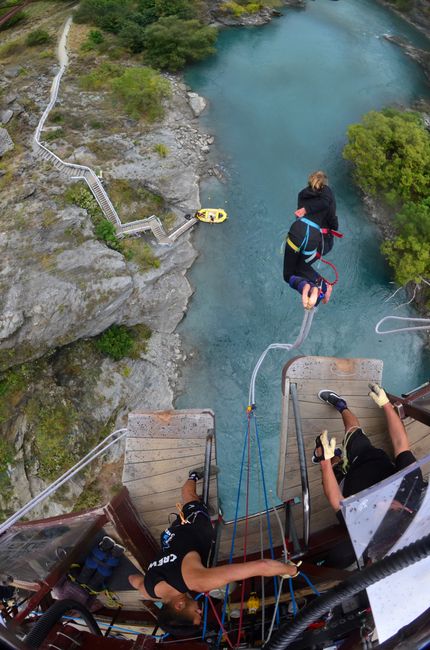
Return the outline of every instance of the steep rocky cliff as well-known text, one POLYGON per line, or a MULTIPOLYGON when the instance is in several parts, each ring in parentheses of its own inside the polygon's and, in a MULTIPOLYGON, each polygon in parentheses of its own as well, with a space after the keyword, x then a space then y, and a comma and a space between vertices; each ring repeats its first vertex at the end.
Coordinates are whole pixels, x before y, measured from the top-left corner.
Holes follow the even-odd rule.
MULTIPOLYGON (((94 224, 89 213, 66 199, 72 182, 34 153, 32 138, 39 118, 48 101, 50 86, 58 65, 51 49, 23 50, 11 44, 10 53, 3 51, 0 73, 0 111, 4 129, 0 156, 0 252, 1 256, 0 339, 0 390, 3 400, 0 416, 0 509, 10 513, 71 464, 108 432, 125 424, 127 412, 136 408, 171 408, 181 352, 179 337, 173 333, 186 308, 192 290, 184 274, 197 256, 187 233, 167 248, 146 235, 132 239, 120 253, 96 237, 94 224), (99 353, 91 340, 114 323, 132 326, 142 323, 153 332, 150 340, 137 347, 132 357, 116 362, 99 353)), ((196 116, 205 103, 188 91, 178 78, 170 76, 171 98, 166 102, 164 118, 152 125, 129 117, 113 105, 106 92, 82 92, 78 79, 94 62, 81 56, 79 48, 85 35, 78 27, 71 35, 71 65, 63 80, 56 112, 43 137, 61 158, 103 170, 106 190, 116 190, 117 206, 125 221, 148 216, 158 207, 167 227, 199 207, 198 177, 207 166, 206 157, 213 138, 200 132, 196 116)), ((43 511, 53 513, 72 506, 84 487, 91 484, 98 495, 118 481, 118 449, 112 456, 112 475, 108 480, 101 464, 76 480, 43 511), (101 470, 106 485, 93 482, 101 470)), ((53 36, 64 18, 64 13, 46 23, 53 36)))

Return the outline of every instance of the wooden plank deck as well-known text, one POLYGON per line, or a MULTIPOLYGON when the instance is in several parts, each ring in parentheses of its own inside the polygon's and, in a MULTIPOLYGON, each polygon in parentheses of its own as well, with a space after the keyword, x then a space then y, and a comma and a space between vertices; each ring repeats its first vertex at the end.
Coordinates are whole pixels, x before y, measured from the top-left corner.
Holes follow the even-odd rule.
MULTIPOLYGON (((122 481, 129 491, 133 503, 138 513, 158 542, 161 533, 169 524, 169 513, 177 513, 176 503, 181 502, 181 488, 186 479, 190 470, 204 465, 207 435, 213 436, 212 465, 216 465, 216 452, 214 434, 214 413, 209 410, 184 410, 182 411, 147 411, 129 415, 122 481)), ((216 476, 210 480, 209 503, 214 512, 218 513, 217 486, 216 476)))
MULTIPOLYGON (((320 401, 317 395, 319 390, 326 388, 333 390, 346 398, 348 404, 359 419, 362 426, 374 444, 390 451, 386 429, 384 413, 367 397, 369 382, 382 382, 382 362, 378 360, 364 359, 339 359, 332 357, 299 357, 292 360, 285 366, 283 374, 283 394, 280 451, 278 470, 278 496, 284 501, 302 496, 295 421, 290 393, 291 384, 296 384, 308 472, 311 512, 310 531, 314 533, 336 523, 336 517, 323 495, 319 466, 311 464, 311 459, 316 437, 324 428, 337 438, 338 445, 343 441, 344 429, 341 416, 336 410, 320 401)), ((302 507, 301 503, 293 507, 298 535, 302 535, 302 507)))
MULTIPOLYGON (((382 362, 377 360, 357 359, 338 359, 330 357, 300 357, 289 362, 283 370, 283 399, 278 476, 278 495, 283 501, 302 496, 294 418, 289 391, 292 381, 297 388, 307 463, 311 503, 311 534, 338 522, 322 491, 320 468, 310 462, 316 437, 325 427, 341 443, 344 433, 341 416, 334 409, 318 400, 317 393, 322 388, 329 388, 343 395, 374 444, 391 452, 384 414, 368 397, 368 383, 382 381, 382 362)), ((130 414, 123 474, 123 482, 127 487, 137 511, 156 539, 169 523, 168 514, 177 512, 175 505, 180 499, 180 490, 189 470, 204 464, 206 438, 208 434, 214 435, 214 414, 208 410, 189 410, 187 411, 149 412, 130 414)), ((248 555, 261 552, 261 527, 264 548, 267 552, 269 544, 266 516, 249 519, 246 543, 248 555)), ((406 419, 405 424, 408 431, 412 449, 418 458, 430 452, 430 428, 411 419, 406 419)), ((225 561, 229 557, 234 524, 222 524, 218 560, 225 561)), ((238 521, 234 554, 237 558, 243 554, 245 526, 244 521, 238 521)), ((269 514, 274 546, 282 545, 282 534, 273 510, 269 514)), ((209 504, 215 516, 218 511, 217 477, 211 476, 209 504)), ((298 535, 302 534, 302 505, 293 506, 298 535)), ((284 510, 282 506, 278 511, 284 531, 284 510)), ((216 448, 213 444, 212 463, 216 464, 216 448)))
MULTIPOLYGON (((296 357, 285 366, 283 374, 283 395, 280 452, 280 458, 278 468, 278 495, 283 501, 302 496, 296 433, 296 428, 290 391, 291 384, 296 384, 307 465, 311 508, 310 531, 314 533, 337 522, 335 515, 327 503, 322 491, 320 468, 310 462, 315 444, 315 437, 325 429, 335 436, 339 445, 343 441, 344 431, 342 419, 335 409, 321 402, 317 395, 319 390, 326 388, 333 390, 345 398, 351 410, 358 418, 362 427, 374 445, 383 449, 391 456, 392 450, 383 411, 376 406, 368 396, 368 382, 382 383, 382 361, 369 359, 340 359, 332 357, 296 357)), ((430 451, 430 428, 409 418, 404 422, 409 436, 412 450, 419 459, 430 451)), ((298 534, 302 534, 302 505, 294 506, 295 517, 298 534)))

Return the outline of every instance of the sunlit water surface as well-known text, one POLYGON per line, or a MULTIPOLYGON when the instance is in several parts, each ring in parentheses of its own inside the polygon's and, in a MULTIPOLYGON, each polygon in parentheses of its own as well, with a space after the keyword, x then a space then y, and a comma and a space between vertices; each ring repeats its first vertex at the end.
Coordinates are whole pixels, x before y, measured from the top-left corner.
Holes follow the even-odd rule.
MULTIPOLYGON (((223 510, 228 517, 233 516, 251 372, 262 351, 272 342, 294 342, 303 316, 299 296, 283 282, 281 244, 293 216, 297 192, 303 187, 310 170, 325 169, 337 196, 340 229, 345 235, 329 256, 341 274, 330 304, 319 308, 309 337, 300 350, 301 354, 381 358, 384 362, 384 386, 395 394, 410 390, 429 377, 430 359, 418 335, 376 336, 375 323, 386 314, 414 315, 409 306, 396 307, 407 299, 402 292, 386 302, 395 289, 387 266, 379 252, 380 239, 376 228, 367 218, 361 198, 351 182, 348 166, 341 156, 348 124, 359 121, 364 112, 390 105, 408 105, 430 94, 422 70, 382 35, 387 32, 404 36, 421 48, 429 45, 422 35, 371 0, 315 0, 303 11, 286 11, 283 17, 262 28, 224 30, 218 40, 218 55, 188 71, 187 80, 194 90, 209 99, 210 106, 201 119, 202 127, 216 136, 216 147, 229 175, 228 184, 208 183, 201 188, 201 205, 225 207, 231 218, 221 226, 199 225, 195 230, 195 244, 200 254, 188 277, 196 289, 186 318, 178 328, 190 357, 184 369, 184 393, 177 399, 176 408, 212 408, 216 414, 218 464, 222 467, 220 493, 223 510)), ((256 396, 266 475, 269 486, 275 492, 279 437, 281 371, 290 354, 273 350, 266 359, 257 380, 256 396)))

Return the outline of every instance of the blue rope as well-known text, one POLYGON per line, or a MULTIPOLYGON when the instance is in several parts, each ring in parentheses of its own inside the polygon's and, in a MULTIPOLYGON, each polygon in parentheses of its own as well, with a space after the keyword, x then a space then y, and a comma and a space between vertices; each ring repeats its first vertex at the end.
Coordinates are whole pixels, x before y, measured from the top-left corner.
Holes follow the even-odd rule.
POLYGON ((204 641, 206 634, 207 628, 207 624, 208 604, 208 599, 209 598, 205 597, 204 608, 203 617, 203 621, 202 638, 204 641))
MULTIPOLYGON (((264 498, 266 511, 266 515, 269 539, 270 546, 271 558, 274 559, 274 555, 273 540, 270 520, 266 485, 265 478, 262 455, 260 440, 258 432, 257 417, 256 419, 255 411, 252 411, 255 427, 255 432, 258 449, 259 458, 262 480, 264 498)), ((275 599, 278 595, 278 580, 274 576, 274 587, 275 599)), ((276 614, 276 621, 279 626, 280 620, 279 609, 277 609, 276 614)))
POLYGON ((297 605, 294 592, 293 583, 292 585, 293 581, 292 578, 289 578, 289 587, 290 591, 291 599, 293 610, 293 616, 296 617, 297 613, 297 605))
MULTIPOLYGON (((247 443, 249 432, 249 423, 248 421, 246 429, 243 446, 238 486, 233 530, 231 547, 229 559, 229 564, 232 564, 233 560, 234 547, 237 530, 237 526, 240 498, 240 493, 243 474, 243 470, 245 462, 245 454, 247 447, 247 443)), ((227 583, 225 596, 224 598, 221 619, 222 626, 224 626, 229 590, 229 585, 227 583)), ((220 629, 217 640, 217 646, 220 642, 222 637, 222 629, 220 629)))
POLYGON ((306 574, 304 572, 300 571, 300 576, 302 576, 314 592, 317 596, 320 596, 321 594, 313 584, 306 574))

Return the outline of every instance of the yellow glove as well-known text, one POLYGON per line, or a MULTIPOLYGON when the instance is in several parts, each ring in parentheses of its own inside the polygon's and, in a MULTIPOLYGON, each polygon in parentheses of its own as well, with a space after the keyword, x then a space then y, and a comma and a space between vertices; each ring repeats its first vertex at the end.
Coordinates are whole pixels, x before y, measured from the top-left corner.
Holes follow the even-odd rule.
POLYGON ((334 437, 329 440, 328 437, 328 431, 324 430, 318 437, 322 447, 323 451, 323 455, 322 460, 329 460, 335 456, 336 443, 336 439, 334 437))
POLYGON ((369 384, 370 391, 368 395, 376 403, 378 407, 382 408, 385 405, 389 403, 389 400, 384 389, 375 383, 376 384, 369 384))

